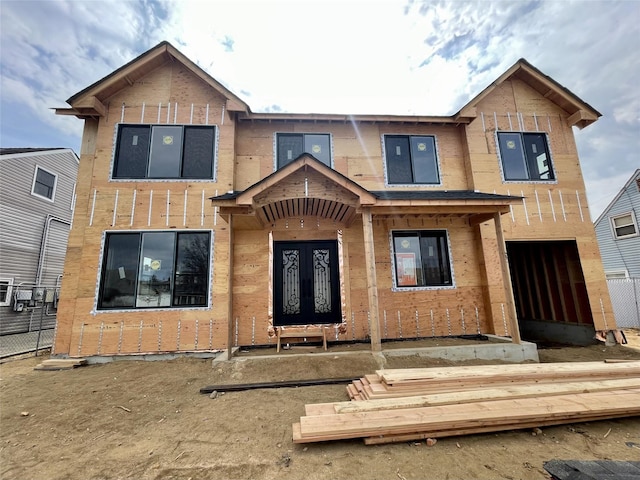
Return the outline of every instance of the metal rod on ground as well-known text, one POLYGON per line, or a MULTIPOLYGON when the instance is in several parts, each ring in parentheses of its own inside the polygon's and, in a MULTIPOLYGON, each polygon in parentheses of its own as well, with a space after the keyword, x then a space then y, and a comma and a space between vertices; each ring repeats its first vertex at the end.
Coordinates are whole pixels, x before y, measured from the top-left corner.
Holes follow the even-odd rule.
POLYGON ((200 394, 209 394, 214 391, 221 392, 242 391, 256 389, 283 388, 291 387, 314 386, 350 383, 362 377, 351 377, 349 378, 336 378, 309 380, 298 380, 271 382, 246 384, 224 385, 216 385, 204 387, 200 389, 200 394))

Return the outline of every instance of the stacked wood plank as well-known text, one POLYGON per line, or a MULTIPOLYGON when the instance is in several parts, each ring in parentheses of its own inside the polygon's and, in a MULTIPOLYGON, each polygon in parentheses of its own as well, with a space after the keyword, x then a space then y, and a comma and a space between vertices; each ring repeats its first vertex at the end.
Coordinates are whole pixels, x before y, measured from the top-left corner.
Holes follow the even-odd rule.
POLYGON ((52 371, 73 369, 87 364, 87 360, 79 358, 62 358, 58 359, 49 359, 45 360, 40 364, 33 369, 35 370, 47 370, 52 371))
POLYGON ((305 405, 305 415, 293 427, 294 443, 300 443, 355 438, 363 438, 366 444, 385 443, 526 428, 640 415, 640 361, 624 363, 607 363, 589 362, 552 364, 496 365, 397 370, 381 370, 350 383, 347 390, 353 401, 305 405))

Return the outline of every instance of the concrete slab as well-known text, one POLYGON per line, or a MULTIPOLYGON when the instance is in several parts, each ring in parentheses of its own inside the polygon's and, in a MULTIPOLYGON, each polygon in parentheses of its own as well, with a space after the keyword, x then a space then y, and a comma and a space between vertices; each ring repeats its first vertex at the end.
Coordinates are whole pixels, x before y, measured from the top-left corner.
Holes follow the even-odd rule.
POLYGON ((537 348, 534 343, 526 342, 520 344, 506 343, 490 343, 481 345, 416 348, 385 350, 381 351, 386 357, 416 355, 427 358, 440 358, 452 361, 475 360, 500 360, 508 362, 517 363, 528 361, 539 362, 537 348))

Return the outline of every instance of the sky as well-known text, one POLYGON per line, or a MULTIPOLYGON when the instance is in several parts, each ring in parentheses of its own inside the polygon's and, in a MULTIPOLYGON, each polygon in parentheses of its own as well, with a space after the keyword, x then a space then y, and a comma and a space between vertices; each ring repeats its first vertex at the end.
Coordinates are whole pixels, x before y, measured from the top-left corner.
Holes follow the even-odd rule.
POLYGON ((73 117, 56 116, 51 109, 68 106, 65 100, 165 39, 241 98, 256 112, 452 115, 522 57, 602 113, 603 118, 583 130, 574 129, 592 217, 594 221, 640 165, 640 0, 446 0, 300 0, 280 1, 258 0, 160 0, 117 1, 99 0, 0 0, 0 147, 67 147, 79 153, 83 122, 73 117))

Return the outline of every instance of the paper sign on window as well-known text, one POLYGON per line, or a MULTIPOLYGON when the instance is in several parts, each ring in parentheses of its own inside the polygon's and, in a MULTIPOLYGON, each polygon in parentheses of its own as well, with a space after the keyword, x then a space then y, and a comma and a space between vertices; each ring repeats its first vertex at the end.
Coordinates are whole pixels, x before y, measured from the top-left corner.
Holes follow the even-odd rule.
POLYGON ((406 253, 397 253, 396 256, 397 280, 398 286, 413 286, 417 285, 416 258, 415 253, 408 252, 406 253))

